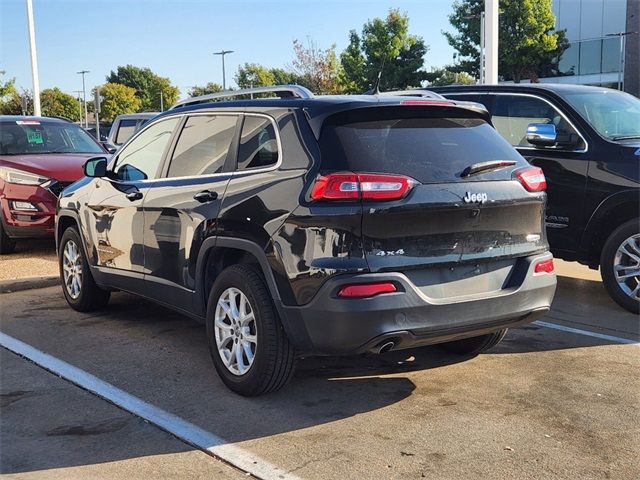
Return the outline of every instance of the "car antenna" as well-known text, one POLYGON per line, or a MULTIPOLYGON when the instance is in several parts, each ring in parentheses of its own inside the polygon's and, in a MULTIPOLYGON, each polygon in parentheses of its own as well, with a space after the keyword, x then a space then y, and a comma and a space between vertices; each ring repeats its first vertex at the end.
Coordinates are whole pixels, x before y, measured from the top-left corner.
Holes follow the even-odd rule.
POLYGON ((381 64, 377 77, 371 89, 364 94, 369 95, 378 95, 380 92, 379 88, 382 74, 384 68, 385 60, 383 57, 381 64))

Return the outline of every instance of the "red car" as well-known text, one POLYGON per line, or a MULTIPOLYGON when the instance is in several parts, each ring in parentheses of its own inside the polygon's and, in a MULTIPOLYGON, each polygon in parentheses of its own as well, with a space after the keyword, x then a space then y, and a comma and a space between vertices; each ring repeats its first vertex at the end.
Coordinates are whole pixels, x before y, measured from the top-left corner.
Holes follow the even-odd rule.
POLYGON ((15 247, 16 239, 53 236, 57 197, 63 189, 83 176, 83 166, 87 159, 99 155, 105 155, 106 151, 84 130, 71 122, 62 119, 42 117, 8 116, 0 116, 0 253, 10 253, 15 247))

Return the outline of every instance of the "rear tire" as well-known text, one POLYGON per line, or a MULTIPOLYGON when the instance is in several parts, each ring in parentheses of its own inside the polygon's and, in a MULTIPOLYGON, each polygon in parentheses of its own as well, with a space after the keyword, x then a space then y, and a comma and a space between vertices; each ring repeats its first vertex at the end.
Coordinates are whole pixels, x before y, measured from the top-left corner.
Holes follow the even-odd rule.
POLYGON ((449 352, 461 355, 476 355, 486 351, 498 344, 504 337, 509 329, 504 329, 488 334, 464 339, 446 343, 440 344, 440 347, 449 352))
POLYGON ((110 292, 97 286, 92 276, 82 242, 76 227, 68 227, 62 235, 58 254, 61 283, 65 298, 70 306, 77 311, 84 312, 101 309, 107 305, 110 297, 110 292))
POLYGON ((241 264, 229 267, 220 273, 213 286, 208 301, 206 324, 207 338, 211 356, 215 367, 221 379, 229 389, 243 396, 256 396, 279 390, 289 381, 293 374, 295 365, 295 349, 290 343, 274 308, 269 291, 260 272, 250 265, 241 264))
POLYGON ((10 238, 6 233, 4 229, 2 220, 0 218, 0 254, 7 254, 12 253, 15 249, 16 241, 10 238))
POLYGON ((605 243, 601 255, 600 264, 601 276, 605 287, 611 298, 622 307, 633 313, 640 313, 640 228, 639 219, 633 219, 623 224, 613 231, 605 243), (626 279, 619 277, 629 275, 626 279))

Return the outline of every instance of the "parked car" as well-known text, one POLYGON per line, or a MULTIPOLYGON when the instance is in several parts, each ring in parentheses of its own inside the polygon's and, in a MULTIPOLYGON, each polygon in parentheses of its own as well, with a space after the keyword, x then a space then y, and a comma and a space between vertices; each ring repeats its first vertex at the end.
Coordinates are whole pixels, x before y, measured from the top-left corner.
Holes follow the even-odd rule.
POLYGON ((541 84, 442 87, 434 89, 450 99, 480 102, 489 110, 495 129, 532 164, 542 168, 548 181, 548 199, 546 222, 549 241, 554 256, 567 260, 577 261, 594 269, 599 267, 604 284, 612 299, 631 312, 639 312, 640 305, 640 100, 628 94, 606 88, 575 85, 541 84))
POLYGON ((151 121, 119 150, 111 161, 98 157, 86 163, 87 179, 67 189, 61 198, 57 221, 58 250, 64 296, 72 308, 82 311, 106 306, 112 288, 135 293, 204 322, 214 365, 226 385, 242 395, 256 395, 279 389, 292 375, 296 355, 377 353, 443 342, 447 350, 467 355, 479 353, 499 343, 509 327, 529 322, 548 312, 557 284, 544 230, 545 179, 540 169, 529 165, 490 125, 487 111, 480 106, 444 100, 371 95, 316 97, 301 86, 250 89, 254 93, 274 92, 284 98, 222 101, 229 92, 191 99, 151 121))
POLYGON ((96 133, 97 135, 96 127, 94 126, 87 128, 86 131, 93 137, 101 143, 106 142, 108 141, 108 137, 111 126, 110 124, 106 125, 100 125, 100 138, 98 139, 96 133))
POLYGON ((124 114, 116 117, 112 124, 105 142, 105 147, 109 149, 118 147, 123 144, 149 120, 158 115, 158 112, 145 112, 147 113, 124 114))
POLYGON ((87 159, 99 155, 104 155, 105 151, 86 131, 69 121, 56 118, 15 116, 0 116, 0 253, 6 254, 14 250, 17 239, 53 236, 57 197, 64 188, 83 176, 83 166, 87 159))

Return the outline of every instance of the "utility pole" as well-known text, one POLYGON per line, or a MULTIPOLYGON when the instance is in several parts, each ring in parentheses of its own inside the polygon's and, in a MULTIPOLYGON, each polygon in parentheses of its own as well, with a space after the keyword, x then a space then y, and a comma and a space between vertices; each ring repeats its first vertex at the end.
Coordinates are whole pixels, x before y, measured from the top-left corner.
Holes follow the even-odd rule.
POLYGON ((225 55, 227 54, 234 53, 234 51, 228 50, 220 50, 222 51, 212 53, 215 55, 220 55, 222 59, 222 75, 223 91, 226 90, 225 66, 225 55))
POLYGON ((83 89, 82 88, 83 96, 84 109, 85 119, 85 128, 88 128, 88 112, 86 100, 85 76, 86 73, 90 73, 90 72, 86 70, 82 70, 82 71, 76 73, 82 75, 82 79, 83 89))
POLYGON ((162 113, 164 111, 163 94, 162 89, 160 92, 160 107, 162 113))
POLYGON ((83 108, 82 101, 80 96, 82 93, 81 89, 73 92, 76 93, 78 101, 79 106, 80 120, 80 125, 82 125, 83 121, 83 108))
POLYGON ((480 61, 479 78, 479 82, 481 85, 484 84, 485 78, 485 12, 483 11, 480 15, 480 61))
POLYGON ((40 90, 39 83, 39 78, 37 62, 37 54, 34 24, 32 0, 26 0, 28 26, 30 49, 32 76, 33 97, 34 109, 34 116, 41 116, 40 90))
POLYGON ((498 38, 499 22, 498 16, 499 12, 498 5, 498 0, 485 0, 485 46, 486 50, 485 63, 486 69, 484 75, 484 79, 487 84, 498 84, 498 38))

